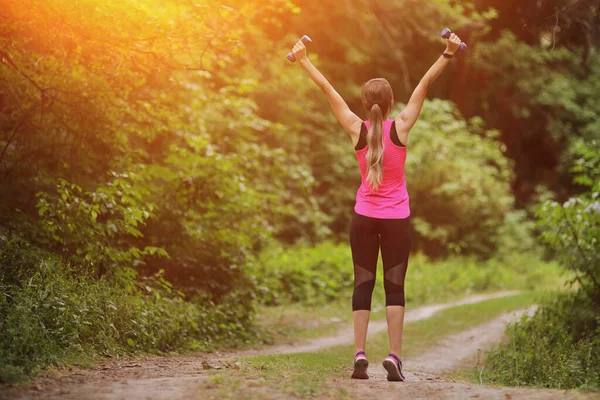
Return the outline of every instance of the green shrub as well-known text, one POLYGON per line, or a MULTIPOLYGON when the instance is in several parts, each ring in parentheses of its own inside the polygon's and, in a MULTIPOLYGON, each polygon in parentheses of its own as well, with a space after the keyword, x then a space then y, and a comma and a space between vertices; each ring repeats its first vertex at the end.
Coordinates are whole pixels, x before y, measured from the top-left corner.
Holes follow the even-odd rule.
MULTIPOLYGON (((452 257, 445 260, 432 261, 422 254, 411 255, 405 284, 407 300, 416 303, 442 301, 476 292, 509 289, 530 289, 544 287, 556 287, 560 271, 558 264, 542 262, 535 254, 527 253, 521 254, 515 253, 501 260, 493 259, 486 262, 482 262, 473 257, 452 257)), ((339 298, 351 296, 353 285, 353 265, 349 245, 325 243, 314 247, 272 248, 262 253, 255 268, 248 272, 255 279, 258 290, 257 295, 263 304, 273 305, 289 302, 301 302, 317 304, 339 298)), ((383 277, 382 266, 378 265, 376 295, 380 295, 383 277)))
POLYGON ((505 146, 497 140, 498 131, 486 131, 481 117, 465 120, 452 102, 435 99, 425 101, 419 121, 412 130, 409 140, 406 167, 407 187, 411 197, 411 208, 415 232, 415 247, 431 256, 443 256, 449 254, 475 254, 486 257, 492 256, 503 242, 500 238, 504 225, 514 223, 514 196, 511 190, 512 173, 509 160, 504 155, 505 146))
POLYGON ((60 179, 53 193, 39 192, 37 206, 39 217, 39 234, 41 243, 47 248, 80 266, 83 272, 87 274, 102 275, 106 273, 113 273, 120 267, 127 267, 143 264, 143 259, 151 255, 167 256, 164 249, 151 246, 136 246, 134 239, 143 236, 139 229, 151 215, 154 205, 146 202, 148 188, 138 184, 141 179, 133 173, 119 174, 112 172, 110 181, 97 187, 95 191, 87 192, 77 185, 60 179))
POLYGON ((314 247, 299 246, 286 249, 279 247, 273 247, 261 253, 255 269, 248 272, 255 278, 259 297, 264 304, 271 305, 279 304, 289 301, 293 302, 318 303, 335 299, 347 294, 349 289, 353 287, 353 271, 351 253, 349 247, 326 242, 314 247))
POLYGON ((0 285, 18 285, 34 274, 38 267, 41 260, 48 256, 48 254, 28 241, 18 236, 13 236, 9 237, 7 233, 0 230, 0 285))
POLYGON ((542 231, 542 238, 562 266, 574 274, 574 280, 579 286, 579 290, 583 291, 596 305, 600 306, 600 240, 600 142, 594 141, 585 144, 581 143, 577 147, 580 157, 572 171, 578 173, 574 181, 591 189, 587 192, 572 198, 562 204, 552 201, 548 201, 539 205, 536 211, 539 220, 538 225, 542 231))
POLYGON ((515 289, 528 290, 537 288, 556 287, 561 271, 557 264, 544 262, 540 260, 538 256, 529 253, 521 254, 516 253, 501 260, 493 259, 483 262, 471 257, 452 257, 445 260, 431 261, 424 256, 419 254, 411 256, 406 281, 406 299, 418 303, 423 303, 437 301, 443 301, 449 298, 461 296, 471 293, 486 291, 515 289))
POLYGON ((520 323, 510 324, 507 330, 510 341, 493 350, 489 355, 483 375, 488 382, 510 385, 526 385, 557 388, 575 388, 600 389, 600 323, 600 310, 592 305, 588 297, 584 296, 580 294, 564 294, 545 305, 531 318, 524 317, 520 323))
POLYGON ((571 282, 577 284, 577 292, 564 295, 545 305, 530 319, 508 327, 510 341, 491 352, 486 376, 491 381, 507 384, 567 388, 600 388, 600 254, 597 249, 600 238, 600 179, 600 143, 593 141, 585 144, 581 143, 576 147, 579 157, 572 171, 577 173, 576 183, 590 187, 590 191, 570 199, 563 204, 550 201, 540 204, 537 209, 538 225, 542 230, 541 237, 561 266, 573 276, 571 282))
POLYGON ((208 295, 198 296, 190 301, 185 301, 182 294, 172 289, 160 274, 136 281, 133 290, 110 283, 107 279, 93 279, 73 274, 59 259, 45 254, 40 259, 39 250, 23 247, 19 252, 0 243, 0 254, 11 254, 10 258, 2 257, 2 268, 11 268, 8 261, 12 260, 16 266, 34 262, 35 268, 30 268, 28 275, 18 282, 0 280, 0 381, 9 382, 23 379, 36 373, 40 367, 50 364, 58 364, 73 354, 78 359, 93 359, 97 357, 129 354, 139 352, 162 352, 191 347, 198 348, 214 348, 220 345, 240 343, 250 339, 254 307, 251 293, 232 292, 215 302, 208 295))

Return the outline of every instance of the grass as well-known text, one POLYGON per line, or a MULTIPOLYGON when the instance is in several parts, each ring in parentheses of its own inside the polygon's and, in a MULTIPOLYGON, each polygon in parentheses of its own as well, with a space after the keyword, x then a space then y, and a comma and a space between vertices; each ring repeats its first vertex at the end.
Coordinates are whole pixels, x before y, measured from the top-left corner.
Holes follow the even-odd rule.
MULTIPOLYGON (((259 306, 257 314, 258 324, 264 334, 262 345, 274 345, 295 343, 333 334, 352 321, 351 302, 352 290, 344 289, 339 298, 325 304, 309 305, 301 303, 290 303, 274 306, 259 306)), ((428 304, 454 301, 469 295, 478 294, 493 293, 503 289, 540 290, 546 290, 555 291, 563 289, 563 284, 559 275, 548 263, 548 274, 538 281, 535 287, 529 282, 535 274, 526 278, 522 278, 523 282, 515 283, 502 287, 482 287, 474 291, 464 288, 458 291, 450 291, 445 293, 425 287, 419 282, 415 283, 412 289, 423 291, 411 297, 408 294, 411 290, 411 281, 407 281, 407 308, 428 304)), ((378 279, 373 294, 371 320, 377 320, 385 318, 385 295, 383 289, 381 264, 377 273, 378 279)), ((420 268, 419 275, 437 275, 435 270, 416 265, 414 269, 420 268)), ((257 347, 257 343, 253 343, 252 347, 257 347)), ((517 272, 509 274, 519 275, 517 272)))
MULTIPOLYGON (((502 261, 492 259, 484 263, 465 257, 458 257, 432 262, 420 254, 414 254, 411 258, 406 284, 406 298, 408 308, 424 304, 453 301, 469 295, 496 292, 500 290, 560 290, 564 284, 560 269, 556 264, 543 262, 532 254, 515 254, 502 261)), ((266 345, 293 343, 335 333, 342 326, 352 321, 351 305, 352 287, 336 288, 337 299, 324 301, 311 305, 301 302, 292 302, 286 301, 276 306, 259 306, 257 320, 263 332, 262 339, 266 345)), ((306 265, 299 261, 295 267, 301 271, 307 268, 312 269, 320 269, 319 265, 310 264, 335 254, 334 259, 341 263, 349 254, 346 246, 326 247, 326 252, 318 248, 302 250, 309 253, 316 252, 318 256, 309 257, 306 265)), ((385 312, 385 297, 383 289, 383 269, 380 259, 377 269, 377 279, 372 302, 372 319, 383 319, 385 312)), ((275 265, 293 265, 279 260, 275 265)))
POLYGON ((519 386, 565 389, 600 390, 600 344, 598 332, 598 312, 593 307, 592 302, 584 291, 561 294, 542 304, 534 316, 508 327, 507 332, 508 340, 487 352, 482 363, 478 363, 477 368, 454 371, 452 375, 455 379, 494 385, 519 386))
MULTIPOLYGON (((224 349, 258 347, 268 344, 292 343, 332 334, 351 320, 352 270, 351 256, 347 245, 324 244, 313 248, 301 248, 297 251, 283 252, 268 262, 264 269, 262 279, 257 275, 257 302, 280 305, 274 308, 258 306, 259 315, 255 316, 256 303, 245 301, 249 295, 243 288, 224 297, 215 305, 202 296, 187 302, 165 290, 161 278, 145 279, 143 286, 129 286, 129 290, 104 280, 78 277, 57 258, 27 245, 22 248, 8 245, 0 249, 4 256, 1 271, 14 271, 21 283, 17 284, 11 280, 0 282, 0 347, 0 383, 25 381, 41 372, 46 374, 54 367, 60 368, 70 365, 89 367, 108 356, 118 357, 145 354, 186 353, 224 349)), ((446 302, 474 293, 482 293, 507 289, 528 289, 556 282, 558 274, 556 265, 540 262, 533 254, 515 255, 508 259, 479 262, 475 259, 460 257, 433 262, 416 253, 412 258, 406 288, 407 306, 437 302, 446 302)), ((372 319, 382 319, 384 311, 383 274, 380 263, 373 300, 372 319)))
MULTIPOLYGON (((348 247, 339 245, 300 250, 301 257, 285 253, 271 264, 292 268, 280 271, 282 276, 266 272, 273 286, 260 286, 260 295, 271 296, 271 304, 280 304, 275 307, 258 306, 258 316, 254 317, 255 304, 239 300, 246 297, 245 292, 231 293, 217 307, 202 299, 186 302, 162 292, 160 285, 152 285, 151 296, 145 288, 132 294, 107 282, 74 278, 57 259, 46 255, 44 263, 33 263, 25 256, 29 250, 13 250, 13 266, 16 271, 28 265, 40 265, 23 285, 13 285, 0 294, 0 322, 2 328, 0 381, 13 383, 26 380, 40 372, 48 373, 52 368, 73 365, 88 367, 107 356, 132 356, 151 353, 186 353, 235 347, 244 348, 298 342, 332 334, 351 320, 352 273, 348 247), (290 304, 294 298, 303 300, 290 304)), ((437 302, 447 302, 474 293, 483 293, 506 289, 526 289, 556 283, 558 275, 555 265, 541 262, 532 255, 515 255, 513 259, 500 261, 492 260, 481 264, 470 258, 456 258, 433 262, 417 254, 411 258, 410 276, 406 288, 408 306, 437 302)), ((380 262, 373 299, 372 319, 383 319, 384 311, 383 274, 380 262)))
MULTIPOLYGON (((227 395, 231 398, 266 398, 277 393, 302 397, 326 396, 330 398, 352 398, 351 394, 340 389, 336 383, 349 377, 351 373, 350 363, 353 353, 353 345, 345 344, 314 353, 305 353, 255 356, 239 359, 238 367, 231 369, 210 371, 214 376, 201 388, 204 398, 223 398, 223 389, 226 388, 227 395), (244 384, 236 389, 236 383, 245 381, 258 382, 249 386, 244 384)), ((405 326, 403 346, 407 355, 414 355, 434 345, 449 334, 465 330, 490 320, 503 313, 524 308, 536 303, 540 298, 539 292, 526 292, 517 295, 484 301, 479 303, 454 307, 443 311, 426 320, 410 323, 405 326)), ((387 334, 383 333, 368 341, 368 352, 372 360, 382 359, 387 353, 387 334)))
POLYGON ((352 321, 352 313, 348 298, 344 298, 321 306, 309 306, 298 303, 294 304, 274 306, 262 306, 258 308, 257 317, 259 327, 269 336, 264 344, 273 345, 295 343, 299 341, 312 339, 321 336, 332 335, 339 329, 352 321))
MULTIPOLYGON (((537 303, 541 298, 541 294, 537 292, 524 292, 516 295, 488 300, 478 303, 453 307, 437 314, 432 318, 414 322, 406 325, 403 337, 403 349, 404 356, 412 356, 420 353, 433 346, 441 339, 447 336, 484 323, 503 313, 515 311, 537 303)), ((370 353, 377 357, 382 358, 388 354, 388 340, 387 333, 382 333, 369 341, 370 353)))
MULTIPOLYGON (((351 291, 339 299, 322 305, 308 305, 300 303, 296 303, 274 306, 260 306, 257 312, 257 321, 261 329, 267 336, 264 345, 289 344, 335 334, 338 330, 352 322, 351 297, 351 291)), ((372 320, 383 319, 385 314, 383 289, 376 288, 373 295, 373 307, 371 315, 372 320)), ((409 308, 414 304, 408 303, 409 308)))

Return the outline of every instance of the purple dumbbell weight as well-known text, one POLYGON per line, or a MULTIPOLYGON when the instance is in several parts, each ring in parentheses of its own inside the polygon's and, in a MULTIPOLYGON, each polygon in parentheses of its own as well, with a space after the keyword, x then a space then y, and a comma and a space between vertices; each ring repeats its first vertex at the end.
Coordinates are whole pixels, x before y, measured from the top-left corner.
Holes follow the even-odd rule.
MULTIPOLYGON (((451 34, 452 34, 451 30, 449 28, 445 28, 441 33, 441 37, 445 39, 449 39, 451 34)), ((461 42, 459 51, 466 51, 467 49, 467 45, 463 42, 461 42)))
MULTIPOLYGON (((291 62, 295 62, 296 60, 296 59, 293 53, 291 52, 286 55, 287 59, 291 62)), ((312 41, 307 35, 303 35, 301 39, 305 44, 311 43, 312 41)))

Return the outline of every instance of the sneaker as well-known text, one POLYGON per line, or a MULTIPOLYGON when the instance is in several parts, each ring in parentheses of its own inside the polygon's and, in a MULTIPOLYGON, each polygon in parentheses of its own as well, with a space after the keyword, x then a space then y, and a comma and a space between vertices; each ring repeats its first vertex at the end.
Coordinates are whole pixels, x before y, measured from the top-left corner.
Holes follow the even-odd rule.
POLYGON ((366 355, 364 351, 360 351, 356 353, 354 360, 354 370, 351 378, 356 379, 367 379, 369 378, 367 374, 368 362, 366 355))
POLYGON ((383 367, 388 371, 387 380, 390 381, 405 381, 405 377, 402 373, 402 363, 399 358, 395 355, 390 353, 383 362, 383 367))

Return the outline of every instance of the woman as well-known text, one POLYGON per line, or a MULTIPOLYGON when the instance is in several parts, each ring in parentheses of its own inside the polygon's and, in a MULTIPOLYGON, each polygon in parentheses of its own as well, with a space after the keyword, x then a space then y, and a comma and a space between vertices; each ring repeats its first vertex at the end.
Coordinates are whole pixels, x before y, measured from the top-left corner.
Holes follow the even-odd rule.
POLYGON ((350 229, 350 239, 354 270, 354 291, 352 300, 354 327, 355 354, 352 378, 367 379, 368 360, 364 351, 379 250, 381 248, 384 271, 384 286, 386 297, 386 317, 388 328, 390 351, 383 363, 389 381, 404 381, 401 358, 401 346, 405 308, 404 285, 411 241, 409 198, 404 177, 404 167, 408 135, 419 116, 428 88, 443 71, 460 46, 461 39, 453 33, 448 40, 446 50, 426 73, 412 94, 406 108, 392 119, 387 119, 393 104, 393 92, 387 80, 380 78, 370 80, 362 87, 361 101, 370 118, 364 122, 351 111, 345 102, 326 79, 307 58, 305 46, 301 39, 293 48, 293 54, 312 79, 327 96, 331 107, 338 121, 351 137, 360 169, 362 183, 357 193, 355 210, 350 229))

